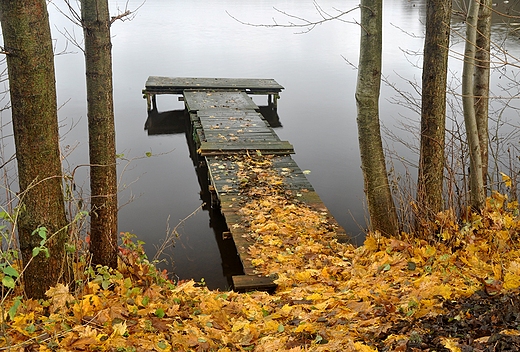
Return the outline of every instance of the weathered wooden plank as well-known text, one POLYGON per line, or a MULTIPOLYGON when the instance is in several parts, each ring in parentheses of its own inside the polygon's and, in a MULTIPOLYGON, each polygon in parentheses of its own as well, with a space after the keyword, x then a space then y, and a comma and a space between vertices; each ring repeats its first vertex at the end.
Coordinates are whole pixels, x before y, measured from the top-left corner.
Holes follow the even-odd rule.
POLYGON ((228 124, 224 122, 214 121, 202 121, 201 125, 205 130, 205 132, 209 135, 213 134, 217 136, 220 134, 222 135, 235 136, 241 136, 244 138, 256 138, 262 136, 274 140, 280 140, 278 136, 272 131, 263 126, 248 127, 244 127, 239 125, 228 124))
POLYGON ((185 103, 189 112, 194 111, 212 109, 210 108, 220 109, 224 108, 229 109, 234 109, 255 110, 260 109, 245 92, 221 92, 219 91, 215 92, 193 91, 184 91, 183 95, 184 95, 185 103))
POLYGON ((145 85, 145 89, 152 92, 159 90, 163 91, 167 90, 177 94, 182 94, 183 91, 187 89, 221 89, 225 90, 232 89, 237 89, 255 92, 280 92, 284 87, 279 84, 273 79, 258 79, 236 78, 208 78, 186 77, 175 77, 149 76, 145 85))
POLYGON ((272 291, 276 290, 277 285, 272 281, 274 280, 268 277, 264 277, 245 275, 241 275, 237 276, 233 276, 232 279, 234 288, 237 292, 260 291, 272 291))
POLYGON ((230 123, 236 123, 243 124, 242 128, 243 127, 250 127, 255 125, 253 124, 258 124, 260 126, 268 125, 267 121, 263 117, 261 114, 253 110, 237 110, 228 108, 226 109, 216 109, 205 110, 201 110, 197 111, 197 114, 200 119, 204 119, 217 120, 220 122, 222 120, 226 120, 230 123))
MULTIPOLYGON (((204 116, 216 118, 222 117, 223 118, 228 118, 230 117, 238 119, 255 118, 259 118, 265 120, 261 114, 255 109, 249 109, 235 110, 227 108, 223 108, 213 107, 214 108, 202 109, 197 111, 198 116, 204 116)), ((213 92, 209 94, 214 94, 213 92)), ((202 92, 206 94, 206 92, 202 92)))
POLYGON ((230 129, 223 130, 219 131, 213 130, 209 130, 205 129, 205 134, 207 137, 207 142, 211 141, 217 143, 222 142, 245 141, 281 141, 277 138, 271 133, 263 131, 245 133, 238 131, 230 129))
MULTIPOLYGON (((254 128, 244 128, 236 126, 227 126, 223 124, 217 124, 213 125, 203 121, 203 123, 201 126, 209 137, 207 138, 213 138, 217 141, 224 139, 230 138, 230 140, 237 140, 237 138, 246 139, 257 140, 261 138, 268 140, 276 141, 280 141, 279 137, 272 131, 265 128, 256 127, 254 128)), ((211 139, 207 141, 212 141, 211 139)))
POLYGON ((199 153, 204 156, 207 155, 214 155, 237 154, 253 151, 259 151, 263 154, 294 154, 294 147, 288 141, 265 141, 250 143, 225 143, 209 142, 201 142, 201 145, 199 149, 199 153))
POLYGON ((224 134, 233 134, 237 135, 239 134, 244 136, 251 135, 259 134, 270 135, 272 139, 279 140, 279 137, 272 131, 268 129, 264 126, 252 126, 248 127, 244 126, 238 124, 228 123, 224 121, 212 121, 202 120, 201 124, 205 129, 207 133, 224 134))

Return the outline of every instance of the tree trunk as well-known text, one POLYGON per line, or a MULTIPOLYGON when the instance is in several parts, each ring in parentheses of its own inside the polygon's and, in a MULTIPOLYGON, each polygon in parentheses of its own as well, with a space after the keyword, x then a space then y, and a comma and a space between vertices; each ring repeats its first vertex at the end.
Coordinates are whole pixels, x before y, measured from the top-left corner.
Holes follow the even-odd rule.
POLYGON ((482 163, 479 138, 477 123, 475 113, 474 79, 476 43, 476 29, 478 17, 479 5, 478 0, 470 0, 466 22, 466 39, 462 81, 462 95, 465 124, 470 156, 470 190, 471 206, 476 210, 481 209, 484 203, 485 199, 484 187, 482 175, 482 163))
POLYGON ((379 103, 381 72, 382 42, 382 0, 361 0, 361 32, 360 53, 356 93, 358 134, 365 189, 372 230, 378 230, 385 235, 397 235, 399 231, 397 215, 389 186, 380 130, 379 115, 379 103))
MULTIPOLYGON (((452 5, 452 0, 427 0, 426 32, 424 51, 422 82, 421 133, 417 202, 421 213, 417 214, 418 224, 426 225, 428 221, 432 221, 437 213, 444 209, 443 193, 444 171, 445 126, 446 114, 446 93, 451 11, 452 5)), ((425 229, 420 226, 420 232, 425 229)))
POLYGON ((14 135, 19 178, 21 210, 18 225, 18 232, 21 252, 25 269, 23 277, 26 295, 33 298, 43 298, 46 290, 57 283, 66 271, 64 245, 67 240, 66 219, 62 186, 62 175, 59 142, 53 49, 46 4, 46 0, 0 0, 0 15, 5 49, 8 53, 7 58, 14 135), (48 258, 43 252, 33 257, 33 249, 40 246, 41 237, 32 231, 42 227, 46 227, 48 240, 45 244, 50 254, 48 258))
POLYGON ((88 110, 90 169, 91 203, 91 222, 90 245, 93 263, 117 268, 117 187, 115 133, 113 101, 112 68, 109 9, 107 0, 82 0, 82 17, 85 41, 85 52, 88 110))
MULTIPOLYGON (((487 186, 488 164, 488 138, 489 134, 488 127, 488 113, 490 70, 490 48, 491 28, 492 0, 480 0, 479 12, 477 26, 477 31, 475 65, 476 63, 475 72, 474 90, 475 100, 475 111, 479 140, 482 163, 482 173, 484 186, 487 186)), ((486 188, 483 190, 486 192, 486 188)))

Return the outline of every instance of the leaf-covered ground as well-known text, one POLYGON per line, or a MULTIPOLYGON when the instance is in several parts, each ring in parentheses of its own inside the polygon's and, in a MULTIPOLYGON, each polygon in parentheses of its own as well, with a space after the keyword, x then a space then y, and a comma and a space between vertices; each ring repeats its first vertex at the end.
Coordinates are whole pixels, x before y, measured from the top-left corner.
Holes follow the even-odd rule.
POLYGON ((518 204, 497 193, 490 197, 481 215, 473 215, 468 219, 455 221, 449 212, 441 214, 431 228, 438 240, 429 242, 412 239, 405 235, 398 239, 369 234, 362 247, 337 243, 334 239, 335 227, 328 223, 324 214, 309 209, 281 187, 281 178, 270 169, 270 163, 248 157, 238 160, 244 181, 243 192, 249 194, 250 203, 244 204, 242 210, 247 219, 244 225, 255 244, 249 249, 259 274, 277 277, 278 290, 273 294, 259 292, 245 293, 211 291, 191 281, 172 283, 145 259, 139 247, 126 236, 119 271, 101 270, 88 272, 84 281, 73 290, 62 284, 48 291, 48 301, 23 300, 19 305, 11 299, 4 302, 0 347, 21 350, 208 351, 495 351, 517 351, 520 343, 520 317, 518 291, 520 284, 520 261, 518 204))

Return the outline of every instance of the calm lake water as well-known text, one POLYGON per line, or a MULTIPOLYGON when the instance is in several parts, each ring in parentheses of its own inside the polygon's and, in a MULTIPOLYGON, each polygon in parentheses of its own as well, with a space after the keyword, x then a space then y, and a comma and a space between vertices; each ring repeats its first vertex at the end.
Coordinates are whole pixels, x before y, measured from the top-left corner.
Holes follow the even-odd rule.
MULTIPOLYGON (((327 22, 304 34, 297 28, 265 28, 240 24, 228 14, 251 24, 286 24, 291 20, 279 11, 311 20, 320 20, 320 15, 312 1, 176 0, 110 1, 113 16, 126 9, 137 10, 131 20, 112 25, 113 46, 114 92, 118 154, 125 155, 119 164, 120 186, 119 231, 134 233, 147 244, 148 253, 152 256, 168 234, 176 227, 179 234, 174 247, 163 252, 164 266, 181 278, 204 279, 210 288, 228 288, 230 276, 238 271, 232 242, 220 240, 222 225, 207 207, 202 209, 201 188, 191 159, 186 137, 183 133, 151 135, 144 128, 147 117, 146 103, 141 93, 148 76, 272 78, 285 87, 280 98, 278 112, 282 126, 276 129, 281 139, 291 141, 296 151, 294 158, 302 169, 311 171, 307 177, 331 212, 357 243, 363 243, 366 214, 358 148, 354 93, 357 73, 349 63, 357 65, 359 44, 358 9, 345 15, 342 21, 327 22)), ((55 41, 57 82, 63 150, 68 152, 65 168, 69 170, 88 162, 84 65, 82 52, 64 38, 65 32, 81 41, 82 30, 72 25, 53 5, 49 5, 55 41)), ((384 75, 399 88, 411 90, 407 80, 420 82, 421 57, 411 53, 422 51, 424 0, 389 0, 384 2, 384 75)), ((387 127, 399 131, 400 120, 415 124, 418 118, 415 113, 391 102, 396 93, 391 87, 382 86, 381 119, 387 127)), ((354 8, 358 1, 328 0, 320 2, 322 10, 332 14, 354 8)), ((158 96, 159 111, 165 111, 184 108, 175 96, 158 96)), ((76 173, 79 190, 88 191, 88 167, 78 167, 76 173)), ((389 147, 397 154, 414 160, 416 156, 405 147, 390 140, 389 147)), ((401 134, 402 138, 416 144, 416 132, 401 134)), ((454 74, 460 74, 460 62, 453 62, 454 74)), ((1 118, 6 121, 10 116, 4 111, 1 118)))

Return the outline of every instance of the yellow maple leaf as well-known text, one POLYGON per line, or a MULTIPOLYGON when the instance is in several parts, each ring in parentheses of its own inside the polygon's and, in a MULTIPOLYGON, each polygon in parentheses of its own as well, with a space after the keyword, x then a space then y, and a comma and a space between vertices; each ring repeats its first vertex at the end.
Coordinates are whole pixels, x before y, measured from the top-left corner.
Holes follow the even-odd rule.
POLYGON ((461 350, 457 343, 456 339, 450 338, 441 337, 441 341, 445 348, 449 349, 452 352, 461 352, 461 350))
POLYGON ((73 308, 74 312, 78 314, 82 317, 97 310, 102 307, 102 302, 99 296, 90 294, 84 295, 82 300, 78 302, 76 302, 73 308))
POLYGON ((112 326, 113 330, 112 336, 124 336, 127 331, 127 326, 126 321, 122 321, 124 322, 117 323, 112 326))
POLYGON ((520 331, 519 331, 515 329, 507 329, 500 331, 501 336, 502 335, 513 336, 520 336, 520 331))
POLYGON ((62 283, 58 283, 55 287, 48 289, 45 293, 50 299, 51 303, 50 310, 51 312, 55 312, 61 308, 67 309, 66 304, 73 302, 75 299, 69 292, 69 285, 63 285, 62 283))
POLYGON ((519 205, 518 201, 515 200, 513 201, 508 202, 507 207, 507 208, 511 210, 515 210, 518 209, 519 205))
POLYGON ((299 324, 294 331, 295 333, 304 332, 313 333, 319 330, 319 328, 313 324, 311 323, 309 323, 303 322, 299 324))
POLYGON ((450 286, 445 284, 440 284, 442 285, 437 285, 433 288, 432 292, 432 296, 436 296, 439 295, 443 297, 444 299, 448 299, 451 297, 452 291, 451 287, 450 286))
POLYGON ((321 300, 322 298, 322 294, 318 293, 319 292, 314 292, 314 293, 306 297, 307 300, 313 300, 311 301, 321 300))
POLYGON ((502 180, 505 184, 507 187, 511 187, 512 185, 512 181, 510 177, 504 173, 500 172, 501 176, 502 176, 502 180))
POLYGON ((507 272, 504 276, 504 288, 507 289, 515 289, 519 287, 520 287, 520 262, 518 261, 514 261, 510 263, 508 267, 507 272))
POLYGON ((248 329, 250 325, 249 321, 248 321, 244 319, 241 319, 239 320, 233 324, 232 328, 232 332, 236 332, 241 330, 244 329, 248 329))
POLYGON ((274 320, 268 320, 270 321, 266 321, 264 325, 264 328, 267 333, 274 333, 279 332, 280 324, 278 321, 274 320))
POLYGON ((26 328, 31 324, 34 322, 34 312, 31 312, 27 314, 19 314, 14 317, 12 327, 16 329, 16 330, 24 335, 29 336, 30 334, 26 328))
POLYGON ((504 288, 507 289, 515 289, 519 287, 520 287, 520 277, 519 277, 516 275, 510 273, 506 273, 505 277, 504 278, 504 288))
POLYGON ((285 304, 279 311, 279 312, 281 315, 282 316, 289 316, 293 308, 293 307, 289 306, 291 305, 285 304))
POLYGON ((256 267, 257 266, 263 265, 264 264, 264 260, 260 258, 256 258, 251 260, 251 264, 256 267))
POLYGON ((172 350, 172 347, 170 343, 163 337, 165 336, 161 336, 162 334, 155 336, 154 341, 154 346, 156 351, 161 351, 168 352, 172 350))
POLYGON ((371 347, 364 344, 360 342, 356 342, 355 341, 354 346, 356 349, 356 351, 363 352, 377 352, 377 350, 372 348, 371 347))
POLYGON ((372 251, 377 251, 379 248, 379 241, 373 236, 370 235, 366 237, 364 244, 364 246, 367 250, 372 251))
POLYGON ((295 279, 303 282, 308 281, 311 279, 312 275, 310 271, 308 270, 305 271, 296 273, 294 277, 295 277, 295 279))

